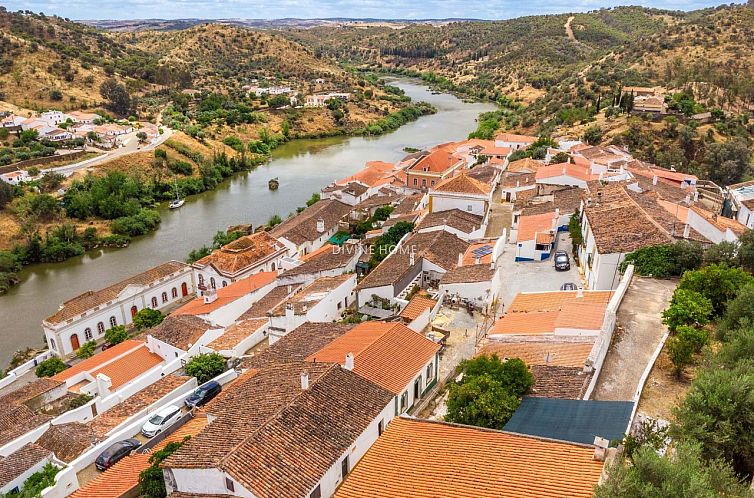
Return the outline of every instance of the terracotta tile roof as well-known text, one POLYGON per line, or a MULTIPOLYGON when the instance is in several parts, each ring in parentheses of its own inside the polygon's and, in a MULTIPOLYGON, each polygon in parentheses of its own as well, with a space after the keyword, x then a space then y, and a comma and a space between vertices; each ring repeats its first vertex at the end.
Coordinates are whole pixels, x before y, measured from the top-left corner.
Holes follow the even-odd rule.
POLYGON ((390 193, 386 194, 374 195, 362 201, 354 206, 354 209, 369 209, 384 206, 391 205, 398 202, 404 198, 405 196, 390 192, 390 193))
POLYGON ((90 448, 99 440, 93 430, 87 425, 76 422, 51 426, 35 443, 53 452, 58 459, 68 463, 73 460, 90 448))
POLYGON ((284 316, 286 306, 291 303, 295 314, 304 314, 310 309, 315 306, 332 292, 350 280, 355 280, 354 274, 343 274, 334 276, 320 277, 304 287, 303 288, 271 310, 272 316, 284 316))
POLYGON ((537 170, 545 165, 543 161, 540 161, 529 158, 525 158, 510 162, 506 170, 507 172, 514 173, 525 172, 532 173, 536 173, 537 170))
POLYGON ((489 264, 471 264, 458 267, 447 272, 440 280, 440 284, 474 283, 479 282, 491 282, 495 272, 494 268, 489 264))
POLYGON ((413 164, 407 168, 407 172, 414 173, 426 173, 442 174, 463 163, 463 159, 447 149, 440 147, 426 154, 413 164))
POLYGON ((400 323, 369 321, 358 325, 308 357, 308 361, 345 363, 345 358, 348 353, 354 354, 354 372, 396 394, 402 393, 414 377, 422 371, 424 367, 434 356, 441 346, 400 323))
POLYGON ((110 468, 103 472, 70 495, 73 498, 118 498, 127 494, 139 484, 139 474, 144 470, 150 466, 148 461, 152 454, 138 453, 134 453, 117 462, 110 468))
POLYGON ((501 498, 564 498, 591 497, 602 473, 603 463, 593 459, 594 449, 585 445, 556 441, 473 427, 399 417, 395 419, 357 465, 335 494, 335 498, 501 498))
POLYGON ((544 181, 550 178, 562 176, 567 176, 584 181, 595 180, 599 178, 599 174, 592 174, 588 167, 570 163, 560 163, 558 164, 553 164, 541 167, 538 169, 535 175, 537 182, 544 181))
POLYGON ((238 345, 241 341, 245 339, 270 322, 267 318, 253 318, 251 319, 243 320, 235 323, 227 328, 222 335, 208 344, 207 347, 211 348, 216 351, 227 350, 233 348, 238 345))
POLYGON ((496 354, 502 359, 519 358, 529 365, 544 365, 574 367, 583 367, 593 347, 593 342, 557 342, 553 341, 537 342, 530 341, 520 342, 503 342, 489 341, 477 354, 484 355, 496 354))
POLYGON ((268 259, 274 255, 284 251, 284 246, 267 232, 260 231, 253 234, 241 237, 195 262, 192 266, 199 268, 211 266, 221 274, 231 278, 268 259))
POLYGON ((119 358, 126 354, 143 347, 145 343, 142 341, 129 339, 98 353, 91 357, 81 361, 52 377, 53 380, 60 381, 65 381, 73 376, 82 372, 92 372, 97 370, 119 358))
POLYGON ((328 243, 315 254, 311 254, 307 256, 302 264, 294 268, 287 270, 282 273, 282 277, 289 277, 301 275, 314 274, 330 270, 343 269, 349 265, 354 259, 358 258, 361 252, 360 246, 350 244, 339 247, 328 243))
POLYGON ((486 264, 490 264, 492 261, 492 253, 491 251, 484 255, 478 258, 474 252, 486 248, 490 250, 494 248, 495 242, 494 240, 490 240, 471 244, 464 253, 462 262, 463 266, 486 264))
POLYGON ((194 437, 205 429, 208 424, 208 419, 206 415, 200 413, 195 416, 152 448, 152 452, 159 451, 169 444, 175 442, 183 442, 186 437, 194 437))
POLYGON ((16 404, 21 404, 33 399, 41 394, 48 392, 59 387, 64 383, 60 380, 49 378, 39 378, 11 392, 0 397, 0 407, 5 407, 16 404))
POLYGON ((331 467, 393 399, 393 394, 351 372, 332 364, 294 363, 271 365, 259 371, 249 370, 207 405, 207 411, 217 418, 202 432, 193 438, 162 463, 165 468, 218 468, 226 472, 259 498, 302 496, 309 492, 331 467), (300 375, 303 370, 309 373, 309 388, 302 391, 300 375))
POLYGON ((723 232, 729 229, 737 236, 741 236, 747 230, 746 226, 736 220, 725 217, 721 215, 714 214, 697 206, 691 206, 689 209, 717 228, 719 230, 723 232))
POLYGON ((145 346, 131 352, 116 360, 92 372, 91 375, 96 378, 97 375, 101 373, 109 377, 112 382, 111 389, 116 389, 127 383, 156 366, 164 362, 162 357, 149 351, 145 346))
POLYGON ((517 187, 522 187, 531 186, 532 188, 536 186, 536 178, 534 173, 518 173, 516 174, 506 173, 503 178, 502 182, 502 186, 510 188, 517 187))
POLYGON ((57 312, 44 320, 51 324, 59 324, 86 311, 105 304, 116 299, 123 290, 130 286, 142 287, 178 272, 190 268, 184 262, 170 261, 98 291, 88 291, 63 303, 57 312))
POLYGON ((317 231, 317 223, 320 218, 324 220, 325 231, 328 231, 337 226, 338 222, 351 212, 352 207, 337 200, 331 199, 320 200, 297 215, 290 218, 278 225, 270 232, 273 237, 280 238, 285 238, 296 245, 316 240, 323 235, 317 231))
POLYGON ((352 175, 337 181, 336 184, 345 184, 356 181, 368 186, 373 187, 381 184, 385 182, 395 170, 395 166, 393 164, 380 161, 370 161, 366 163, 366 167, 352 175))
POLYGON ((597 291, 583 290, 583 297, 578 297, 578 291, 527 292, 518 293, 507 309, 508 313, 520 312, 543 311, 557 311, 562 309, 564 304, 576 301, 589 303, 600 304, 606 307, 614 291, 597 291))
POLYGON ((383 223, 383 229, 387 230, 392 226, 400 222, 416 223, 419 213, 417 212, 412 212, 406 214, 395 216, 390 218, 383 223))
POLYGON ((423 194, 416 194, 408 195, 399 201, 392 213, 392 216, 396 216, 410 213, 415 211, 419 203, 423 199, 423 194))
POLYGON ((537 235, 544 232, 551 232, 556 228, 555 225, 556 219, 554 211, 541 214, 525 216, 521 216, 519 219, 517 241, 525 241, 534 240, 537 235))
POLYGON ((540 312, 518 313, 508 313, 496 321, 488 333, 490 335, 524 335, 547 334, 553 334, 559 311, 538 311, 540 312))
POLYGON ((580 208, 582 198, 583 190, 577 187, 572 187, 556 191, 552 193, 553 200, 544 202, 535 202, 530 198, 523 209, 521 214, 525 216, 553 212, 558 208, 561 215, 571 214, 580 208))
POLYGON ((33 429, 41 426, 51 420, 51 416, 35 413, 24 404, 6 406, 0 413, 0 446, 11 441, 33 429))
POLYGON ((187 314, 177 315, 171 314, 163 320, 160 324, 153 328, 148 330, 147 333, 156 339, 173 346, 181 350, 186 351, 201 338, 206 331, 218 327, 214 327, 208 322, 197 316, 187 314))
POLYGON ((48 450, 34 443, 28 443, 13 453, 5 457, 0 457, 0 487, 6 485, 43 460, 48 460, 52 457, 52 453, 48 450))
POLYGON ((477 166, 471 169, 466 173, 468 177, 479 181, 491 187, 493 182, 501 172, 501 168, 495 166, 488 162, 487 164, 477 166))
POLYGON ((335 323, 316 323, 306 322, 281 338, 265 351, 246 359, 242 363, 242 368, 258 368, 269 364, 305 361, 308 356, 318 351, 337 338, 344 334, 356 325, 351 324, 335 323))
POLYGON ((532 143, 539 139, 535 136, 530 136, 505 132, 498 134, 495 138, 495 140, 500 141, 519 143, 532 143))
POLYGON ((650 179, 657 175, 659 181, 665 180, 674 185, 679 184, 685 181, 690 181, 694 182, 698 181, 698 177, 692 174, 675 171, 673 171, 644 163, 639 163, 638 161, 629 162, 629 169, 632 173, 640 175, 650 179))
POLYGON ((440 226, 446 226, 454 228, 468 234, 480 228, 483 222, 483 217, 481 216, 457 209, 450 209, 452 210, 437 211, 427 214, 415 229, 420 230, 440 226))
POLYGON ((239 320, 245 320, 251 318, 262 318, 267 317, 269 312, 287 299, 292 294, 298 291, 302 286, 302 284, 293 284, 289 285, 281 285, 274 288, 253 305, 239 317, 239 320))
POLYGON ((395 284, 400 281, 406 274, 415 269, 416 265, 421 263, 423 258, 448 271, 456 266, 459 254, 464 254, 470 244, 443 229, 430 232, 416 233, 409 236, 404 242, 400 250, 388 256, 357 285, 356 289, 362 289, 395 284), (415 262, 414 266, 410 266, 411 250, 413 250, 415 262))
POLYGON ((180 315, 201 315, 213 312, 235 301, 240 298, 252 293, 272 282, 277 278, 277 272, 258 272, 248 277, 229 284, 228 286, 217 289, 217 299, 211 303, 205 304, 203 297, 198 297, 174 311, 171 315, 175 316, 180 315))
POLYGON ((448 178, 442 181, 430 190, 432 192, 451 193, 470 194, 486 196, 491 192, 491 186, 476 179, 462 172, 461 174, 448 178))
POLYGON ((417 318, 427 309, 433 309, 437 302, 436 300, 417 294, 409 302, 400 313, 400 317, 405 319, 411 321, 417 318))
POLYGON ((538 365, 531 365, 531 369, 535 382, 530 396, 576 399, 582 399, 591 380, 592 374, 583 372, 583 367, 569 367, 538 365))

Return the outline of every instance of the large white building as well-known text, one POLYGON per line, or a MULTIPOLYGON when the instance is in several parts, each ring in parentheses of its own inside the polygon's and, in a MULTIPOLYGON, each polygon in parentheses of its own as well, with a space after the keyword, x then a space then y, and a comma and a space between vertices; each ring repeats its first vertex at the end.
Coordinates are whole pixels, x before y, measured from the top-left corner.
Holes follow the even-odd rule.
POLYGON ((163 311, 175 306, 185 298, 194 296, 196 291, 191 267, 181 262, 173 261, 158 266, 98 291, 88 291, 63 303, 57 311, 42 322, 44 333, 50 349, 59 356, 66 356, 75 352, 86 341, 102 339, 106 330, 114 326, 131 324, 134 316, 142 309, 149 308, 163 311))

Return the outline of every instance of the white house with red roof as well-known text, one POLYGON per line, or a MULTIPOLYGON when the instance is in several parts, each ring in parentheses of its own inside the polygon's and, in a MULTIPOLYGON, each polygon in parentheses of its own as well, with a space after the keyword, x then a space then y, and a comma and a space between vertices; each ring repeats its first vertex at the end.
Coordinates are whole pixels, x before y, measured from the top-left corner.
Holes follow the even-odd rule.
POLYGON ((538 140, 538 137, 505 132, 498 134, 495 138, 495 147, 503 147, 515 150, 526 149, 536 141, 538 140))
POLYGON ((487 184, 473 178, 462 172, 457 175, 444 180, 429 190, 429 200, 428 207, 429 213, 456 209, 485 217, 492 201, 492 187, 487 184))
POLYGON ((555 241, 557 236, 559 219, 559 213, 555 212, 549 212, 541 214, 519 217, 516 244, 516 261, 540 261, 549 258, 555 246, 555 241))

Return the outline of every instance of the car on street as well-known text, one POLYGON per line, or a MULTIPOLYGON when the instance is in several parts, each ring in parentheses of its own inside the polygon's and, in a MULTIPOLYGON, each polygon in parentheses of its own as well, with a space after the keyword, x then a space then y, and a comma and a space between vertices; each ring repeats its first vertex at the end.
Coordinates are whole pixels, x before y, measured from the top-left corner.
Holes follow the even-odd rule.
POLYGON ((141 442, 136 439, 127 439, 114 443, 97 456, 95 463, 96 468, 102 471, 107 469, 126 456, 132 451, 141 447, 141 442))
POLYGON ((559 250, 555 252, 554 259, 554 266, 557 271, 565 271, 570 270, 570 259, 566 251, 559 250))
POLYGON ((578 286, 575 283, 569 282, 562 284, 560 288, 561 291, 574 291, 578 290, 578 286))
POLYGON ((221 385, 216 381, 210 381, 198 387, 184 402, 188 408, 192 408, 204 405, 220 393, 222 389, 221 385))
POLYGON ((150 438, 155 436, 176 422, 181 416, 181 407, 174 405, 169 405, 156 412, 142 427, 141 432, 144 436, 150 438))

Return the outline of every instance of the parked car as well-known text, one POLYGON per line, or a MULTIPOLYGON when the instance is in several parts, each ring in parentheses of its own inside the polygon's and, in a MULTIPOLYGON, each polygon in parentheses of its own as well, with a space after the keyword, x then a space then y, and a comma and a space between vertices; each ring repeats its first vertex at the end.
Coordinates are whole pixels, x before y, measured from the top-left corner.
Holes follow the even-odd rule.
POLYGON ((115 443, 111 445, 96 457, 95 461, 95 465, 97 469, 104 471, 126 456, 132 451, 139 448, 141 446, 141 442, 135 439, 127 439, 115 443))
POLYGON ((198 387, 184 402, 188 408, 193 408, 197 406, 202 406, 208 402, 221 392, 222 388, 218 382, 214 381, 210 381, 198 387))
POLYGON ((563 291, 574 291, 578 290, 578 286, 575 283, 569 282, 561 285, 560 290, 563 291))
POLYGON ((554 266, 557 271, 566 271, 570 269, 570 259, 566 251, 556 251, 554 258, 554 266))
POLYGON ((143 435, 150 438, 155 436, 174 423, 181 417, 181 410, 179 406, 173 405, 169 405, 156 412, 142 427, 141 432, 143 435))

